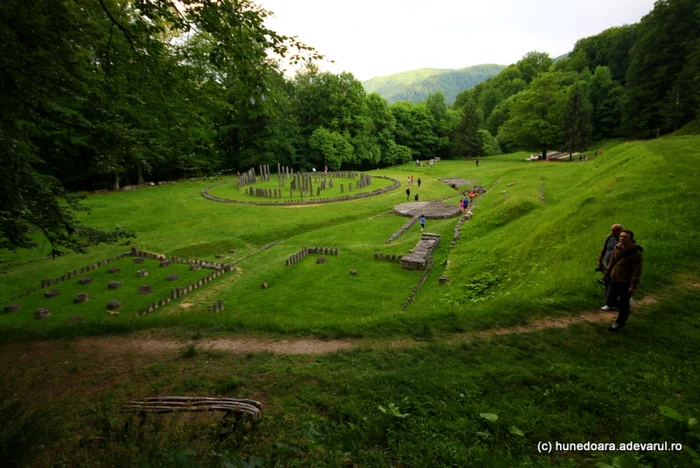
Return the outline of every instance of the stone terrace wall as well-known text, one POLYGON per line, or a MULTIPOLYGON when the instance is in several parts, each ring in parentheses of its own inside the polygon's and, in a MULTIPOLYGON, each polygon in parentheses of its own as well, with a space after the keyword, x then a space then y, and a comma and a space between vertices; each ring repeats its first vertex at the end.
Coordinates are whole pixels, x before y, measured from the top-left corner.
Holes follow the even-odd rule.
POLYGON ((286 266, 292 266, 297 263, 309 254, 317 254, 332 255, 337 256, 339 253, 339 249, 335 248, 321 247, 311 247, 309 248, 304 248, 287 258, 285 262, 286 266))
POLYGON ((415 296, 417 292, 421 289, 427 278, 432 268, 433 264, 433 260, 432 256, 427 256, 426 267, 424 272, 419 281, 414 288, 411 293, 402 306, 402 310, 406 310, 409 304, 414 301, 415 296))
POLYGON ((396 262, 400 262, 402 258, 402 255, 389 254, 379 253, 375 253, 375 260, 383 261, 396 262))

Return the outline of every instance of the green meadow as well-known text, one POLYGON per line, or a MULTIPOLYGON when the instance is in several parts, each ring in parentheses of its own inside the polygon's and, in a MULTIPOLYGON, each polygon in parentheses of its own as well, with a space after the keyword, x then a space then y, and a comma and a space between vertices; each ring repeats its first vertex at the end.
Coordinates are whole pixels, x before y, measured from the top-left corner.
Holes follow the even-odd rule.
MULTIPOLYGON (((213 183, 192 181, 87 197, 86 223, 111 229, 118 225, 138 235, 132 245, 160 254, 228 263, 238 261, 234 271, 144 317, 135 313, 144 305, 168 295, 171 286, 188 284, 208 274, 206 270, 190 272, 186 264, 160 268, 154 260, 136 266, 129 257, 86 274, 94 281, 81 287, 75 279, 49 287, 60 291, 58 298, 44 299, 42 290, 10 302, 10 298, 50 278, 130 249, 128 245, 96 246, 87 254, 45 259, 48 249, 1 253, 2 304, 19 303, 20 311, 0 315, 1 363, 20 395, 30 387, 54 405, 20 417, 26 434, 39 430, 35 418, 43 418, 52 433, 38 436, 49 452, 30 446, 21 456, 5 442, 2 452, 41 466, 585 466, 616 461, 619 466, 690 466, 700 445, 695 419, 700 413, 700 318, 700 199, 700 135, 642 141, 606 141, 589 149, 586 161, 528 162, 526 152, 485 157, 477 168, 472 161, 441 161, 431 168, 409 164, 367 172, 400 180, 402 187, 376 197, 310 206, 250 206, 212 202, 200 194, 213 183), (391 244, 385 241, 409 219, 391 213, 393 206, 406 201, 406 177, 422 178, 422 188, 411 187, 411 196, 457 204, 461 193, 437 179, 456 176, 486 188, 452 249, 453 230, 459 218, 426 221, 426 231, 442 235, 428 279, 405 311, 401 307, 424 272, 402 270, 399 264, 374 260, 375 253, 405 255, 421 237, 418 223, 391 244), (603 293, 594 270, 599 251, 612 223, 621 223, 644 248, 644 273, 628 325, 616 335, 607 331, 608 322, 575 322, 583 314, 598 313, 603 293), (260 423, 226 430, 202 420, 175 419, 166 426, 156 419, 140 429, 126 429, 118 408, 129 399, 161 394, 248 397, 266 404, 260 423), (269 340, 346 339, 355 343, 352 350, 321 355, 233 354, 199 345, 209 338, 252 338, 269 340), (149 356, 127 353, 115 361, 75 349, 72 343, 82 337, 143 339, 144 333, 181 339, 183 352, 149 356), (611 452, 578 451, 539 453, 538 441, 582 442, 679 442, 691 450, 611 452), (339 248, 339 254, 318 265, 313 253, 290 268, 284 261, 300 249, 314 246, 339 248), (11 366, 27 350, 39 339, 50 350, 39 365, 11 366), (110 317, 103 308, 108 299, 121 299, 120 317, 110 317), (84 289, 92 296, 86 304, 72 304, 72 297, 84 289), (34 320, 35 308, 51 307, 51 318, 34 320), (225 311, 217 314, 206 309, 215 300, 225 301, 225 311), (572 326, 548 329, 547 322, 572 320, 572 326), (150 296, 135 294, 142 283, 154 286, 150 296), (122 281, 121 289, 108 291, 106 281, 122 281), (515 327, 521 331, 501 336, 494 332, 515 327), (179 281, 165 282, 166 273, 178 273, 179 281), (145 267, 150 277, 136 278, 135 271, 145 267), (85 316, 81 323, 67 323, 72 315, 85 316), (273 241, 280 244, 245 258, 273 241), (110 266, 120 267, 120 273, 107 274, 110 266), (437 283, 444 274, 449 284, 437 283)), ((233 179, 212 192, 215 196, 244 199, 233 179)), ((367 191, 390 185, 388 180, 374 179, 367 191)), ((17 435, 6 428, 6 441, 17 435)))

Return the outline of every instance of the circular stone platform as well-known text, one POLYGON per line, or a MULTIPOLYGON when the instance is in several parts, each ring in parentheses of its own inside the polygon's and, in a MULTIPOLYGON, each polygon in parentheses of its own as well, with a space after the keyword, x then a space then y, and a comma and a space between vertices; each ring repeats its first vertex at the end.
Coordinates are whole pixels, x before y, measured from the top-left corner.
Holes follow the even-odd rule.
POLYGON ((459 216, 461 211, 457 203, 453 205, 447 204, 440 202, 408 202, 395 206, 393 210, 396 215, 411 217, 423 215, 428 219, 444 219, 459 216))

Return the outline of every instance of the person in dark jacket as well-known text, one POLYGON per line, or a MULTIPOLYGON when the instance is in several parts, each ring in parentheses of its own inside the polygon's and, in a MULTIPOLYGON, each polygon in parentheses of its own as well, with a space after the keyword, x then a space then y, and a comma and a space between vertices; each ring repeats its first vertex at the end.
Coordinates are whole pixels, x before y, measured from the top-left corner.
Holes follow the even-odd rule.
POLYGON ((596 271, 605 272, 605 267, 609 262, 619 238, 621 232, 623 228, 621 224, 615 224, 611 226, 611 233, 605 240, 602 248, 599 254, 596 271))
POLYGON ((617 331, 624 326, 630 313, 630 299, 636 293, 642 272, 643 261, 642 256, 643 248, 634 242, 634 232, 627 230, 622 230, 619 236, 619 240, 602 279, 609 282, 606 297, 606 304, 601 310, 611 310, 612 306, 617 306, 619 311, 617 319, 608 330, 617 331))

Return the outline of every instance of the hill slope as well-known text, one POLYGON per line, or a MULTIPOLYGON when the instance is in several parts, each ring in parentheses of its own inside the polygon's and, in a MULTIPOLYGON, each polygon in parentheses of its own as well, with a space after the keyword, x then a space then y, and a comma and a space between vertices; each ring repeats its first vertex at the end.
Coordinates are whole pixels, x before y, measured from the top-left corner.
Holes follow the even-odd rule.
POLYGON ((484 64, 464 68, 456 70, 424 68, 386 76, 373 78, 364 82, 363 85, 367 93, 378 93, 390 103, 401 101, 419 102, 425 100, 430 93, 440 90, 444 93, 448 104, 453 103, 458 93, 466 89, 470 89, 489 78, 496 75, 506 67, 502 65, 484 64))

